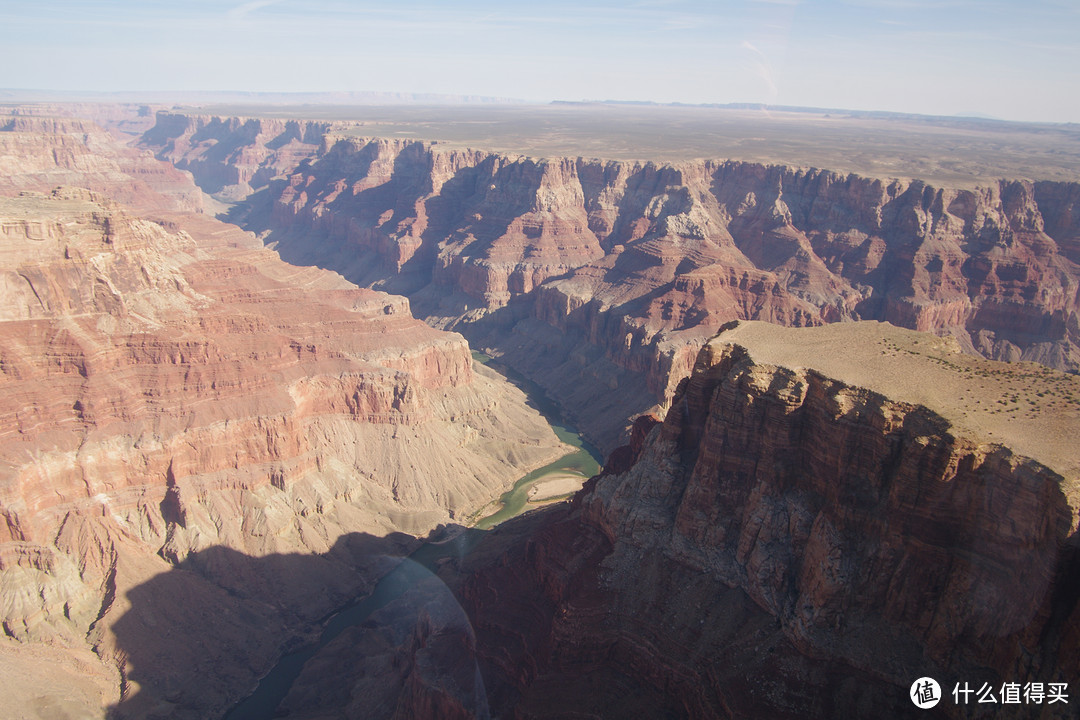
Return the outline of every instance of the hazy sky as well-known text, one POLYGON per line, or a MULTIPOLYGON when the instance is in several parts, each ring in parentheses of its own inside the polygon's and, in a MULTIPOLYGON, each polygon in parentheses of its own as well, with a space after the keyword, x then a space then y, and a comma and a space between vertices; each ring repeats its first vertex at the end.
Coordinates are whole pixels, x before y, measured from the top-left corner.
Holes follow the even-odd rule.
POLYGON ((1080 0, 639 0, 552 0, 528 3, 511 0, 348 2, 344 0, 160 1, 0 0, 0 87, 69 90, 379 91, 485 95, 536 100, 620 99, 703 103, 752 102, 941 114, 974 113, 1010 119, 1080 122, 1080 0))

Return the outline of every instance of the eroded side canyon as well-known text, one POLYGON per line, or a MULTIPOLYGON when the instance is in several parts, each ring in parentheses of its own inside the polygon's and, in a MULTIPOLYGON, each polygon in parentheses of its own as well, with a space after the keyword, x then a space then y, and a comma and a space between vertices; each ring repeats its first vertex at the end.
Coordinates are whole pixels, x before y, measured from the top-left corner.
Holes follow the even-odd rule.
MULTIPOLYGON (((611 455, 577 499, 484 533, 467 532, 405 593, 316 653, 279 707, 294 717, 898 717, 913 713, 907 686, 921 674, 952 682, 1080 682, 1077 536, 1080 470, 1070 450, 1080 415, 1078 348, 1079 184, 1006 180, 964 190, 804 169, 707 160, 671 164, 515 157, 424 142, 360 138, 348 124, 161 114, 133 151, 91 123, 38 112, 0 119, 0 293, 9 299, 0 318, 0 596, 3 600, 0 675, 17 679, 11 706, 30 716, 217 717, 288 649, 310 642, 324 615, 364 592, 430 529, 464 519, 517 476, 559 452, 559 442, 516 390, 471 361, 465 336, 542 384, 611 455), (210 219, 207 201, 185 170, 244 228, 210 219)), ((1042 705, 1036 717, 1065 717, 1069 707, 1042 705)), ((941 709, 947 717, 979 717, 978 710, 941 709)))

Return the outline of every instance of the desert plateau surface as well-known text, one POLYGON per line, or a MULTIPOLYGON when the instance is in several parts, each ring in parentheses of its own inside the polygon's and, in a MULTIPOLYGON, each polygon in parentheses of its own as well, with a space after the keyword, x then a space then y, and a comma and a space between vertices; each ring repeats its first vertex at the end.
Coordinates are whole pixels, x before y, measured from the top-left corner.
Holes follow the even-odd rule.
POLYGON ((16 718, 669 718, 1074 717, 1080 696, 1080 135, 1075 126, 821 110, 624 105, 609 103, 474 106, 170 105, 48 102, 0 105, 0 677, 5 685, 2 716, 16 718), (912 684, 931 676, 946 697, 930 715, 911 702, 912 684), (1000 699, 991 709, 952 690, 985 686, 1000 699), (1039 687, 1047 702, 1005 703, 1015 688, 1039 687))

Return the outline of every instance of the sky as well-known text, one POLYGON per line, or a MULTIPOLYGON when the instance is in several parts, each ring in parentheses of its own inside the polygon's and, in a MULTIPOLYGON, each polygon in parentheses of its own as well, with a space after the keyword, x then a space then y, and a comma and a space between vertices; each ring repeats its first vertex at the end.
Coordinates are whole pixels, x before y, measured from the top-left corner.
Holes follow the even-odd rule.
POLYGON ((360 91, 493 96, 529 100, 621 100, 696 103, 756 103, 945 115, 966 114, 1027 121, 1080 122, 1080 0, 638 0, 461 1, 228 0, 24 0, 0 0, 0 88, 111 91, 168 90, 215 90, 284 92, 360 91))

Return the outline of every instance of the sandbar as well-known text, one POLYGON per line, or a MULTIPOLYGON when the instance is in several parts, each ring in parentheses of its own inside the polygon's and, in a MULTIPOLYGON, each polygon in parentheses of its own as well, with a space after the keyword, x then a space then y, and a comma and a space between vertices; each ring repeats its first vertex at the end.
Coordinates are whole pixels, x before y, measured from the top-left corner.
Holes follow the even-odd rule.
POLYGON ((572 494, 579 491, 587 478, 582 475, 574 473, 556 472, 536 481, 528 491, 528 502, 542 502, 572 494))

